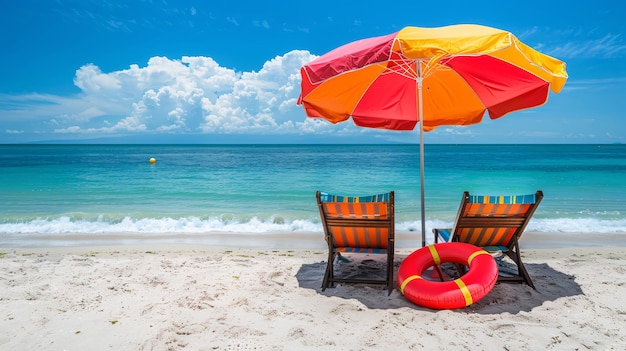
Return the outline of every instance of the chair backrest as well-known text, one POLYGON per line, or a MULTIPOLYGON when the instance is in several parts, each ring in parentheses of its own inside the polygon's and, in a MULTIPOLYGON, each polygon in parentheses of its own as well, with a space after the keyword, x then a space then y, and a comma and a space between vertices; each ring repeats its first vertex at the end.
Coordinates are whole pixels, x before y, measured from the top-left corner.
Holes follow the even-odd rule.
POLYGON ((535 194, 516 196, 477 196, 464 192, 454 228, 453 240, 469 243, 479 246, 508 246, 512 244, 514 239, 519 239, 543 197, 543 193, 540 189, 535 194))
POLYGON ((327 243, 334 248, 393 249, 394 231, 394 192, 368 196, 341 196, 324 193, 317 191, 316 196, 327 243))

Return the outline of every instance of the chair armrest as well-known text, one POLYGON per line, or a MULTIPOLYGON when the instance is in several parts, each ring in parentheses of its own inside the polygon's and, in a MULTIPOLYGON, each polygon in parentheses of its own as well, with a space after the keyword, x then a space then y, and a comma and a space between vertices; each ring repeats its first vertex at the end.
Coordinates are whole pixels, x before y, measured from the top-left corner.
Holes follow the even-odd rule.
POLYGON ((452 228, 437 228, 433 229, 435 243, 438 243, 439 241, 444 242, 449 242, 451 238, 451 236, 452 228))

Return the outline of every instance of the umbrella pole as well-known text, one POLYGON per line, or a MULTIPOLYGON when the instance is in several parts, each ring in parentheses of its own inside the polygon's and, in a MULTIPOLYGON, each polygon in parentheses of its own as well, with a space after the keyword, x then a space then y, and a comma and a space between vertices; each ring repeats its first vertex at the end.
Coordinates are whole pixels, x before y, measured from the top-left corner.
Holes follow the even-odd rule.
POLYGON ((426 235, 425 214, 424 177, 424 142, 423 138, 424 132, 423 123, 422 82, 423 78, 418 76, 417 80, 418 92, 418 102, 420 133, 420 182, 421 204, 421 221, 422 243, 422 247, 426 247, 426 235))

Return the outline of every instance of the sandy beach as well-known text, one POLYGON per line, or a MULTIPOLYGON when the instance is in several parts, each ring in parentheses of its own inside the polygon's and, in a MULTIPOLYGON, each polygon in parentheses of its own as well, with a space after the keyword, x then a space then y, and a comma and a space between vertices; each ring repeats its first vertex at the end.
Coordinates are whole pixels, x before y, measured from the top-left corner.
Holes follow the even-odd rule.
MULTIPOLYGON (((626 309, 623 302, 626 297, 626 246, 622 235, 599 236, 598 240, 558 246, 559 240, 537 240, 541 235, 530 235, 522 252, 524 260, 537 289, 518 284, 498 284, 483 300, 463 309, 437 311, 419 307, 406 300, 396 288, 389 297, 381 286, 340 285, 322 292, 320 286, 324 271, 326 253, 321 242, 318 247, 283 248, 238 248, 215 245, 193 245, 160 243, 110 246, 82 246, 31 248, 0 248, 0 348, 8 350, 420 350, 626 350, 626 309)), ((345 269, 368 269, 379 260, 374 256, 352 256, 345 269)), ((402 247, 396 250, 396 268, 414 248, 402 247)))

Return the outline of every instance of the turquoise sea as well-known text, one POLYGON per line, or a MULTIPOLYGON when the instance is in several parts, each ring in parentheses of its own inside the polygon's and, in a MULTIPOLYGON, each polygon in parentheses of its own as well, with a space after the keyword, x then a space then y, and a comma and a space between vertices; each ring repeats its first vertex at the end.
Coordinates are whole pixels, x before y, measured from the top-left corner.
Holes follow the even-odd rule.
MULTIPOLYGON (((419 145, 0 145, 0 246, 55 245, 55 238, 95 238, 104 243, 118 244, 129 236, 148 239, 160 236, 194 238, 199 242, 214 235, 233 233, 248 233, 257 236, 322 232, 314 196, 317 189, 340 194, 365 195, 395 190, 397 230, 409 232, 420 230, 419 171, 419 145)), ((478 194, 528 194, 540 189, 546 194, 527 230, 557 233, 626 233, 626 145, 425 145, 426 229, 452 225, 463 190, 478 194)))

